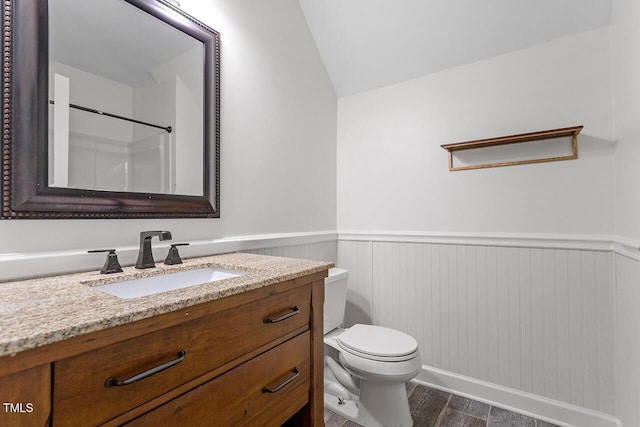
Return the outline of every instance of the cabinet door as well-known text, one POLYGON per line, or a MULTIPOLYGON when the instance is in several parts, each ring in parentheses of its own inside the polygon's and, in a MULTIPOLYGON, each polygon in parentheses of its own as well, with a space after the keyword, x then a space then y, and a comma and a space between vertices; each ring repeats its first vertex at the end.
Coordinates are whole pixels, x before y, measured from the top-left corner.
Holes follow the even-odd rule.
POLYGON ((154 426, 188 426, 235 427, 247 425, 258 426, 279 426, 299 410, 309 401, 310 381, 310 333, 306 332, 251 360, 144 415, 132 421, 127 427, 154 426))
POLYGON ((0 378, 0 413, 0 426, 10 426, 14 427, 29 426, 48 426, 50 421, 51 405, 51 366, 47 364, 0 378))

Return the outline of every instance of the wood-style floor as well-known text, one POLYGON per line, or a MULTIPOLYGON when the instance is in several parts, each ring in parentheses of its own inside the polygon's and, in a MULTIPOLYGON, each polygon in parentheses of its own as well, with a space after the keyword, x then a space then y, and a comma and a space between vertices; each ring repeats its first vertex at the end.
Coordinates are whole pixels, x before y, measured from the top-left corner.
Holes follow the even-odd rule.
MULTIPOLYGON (((410 408, 415 427, 559 427, 554 424, 535 419, 516 413, 505 410, 500 408, 414 383, 409 383, 408 388, 410 408)), ((349 421, 325 409, 324 419, 326 427, 355 427, 359 425, 349 421)))

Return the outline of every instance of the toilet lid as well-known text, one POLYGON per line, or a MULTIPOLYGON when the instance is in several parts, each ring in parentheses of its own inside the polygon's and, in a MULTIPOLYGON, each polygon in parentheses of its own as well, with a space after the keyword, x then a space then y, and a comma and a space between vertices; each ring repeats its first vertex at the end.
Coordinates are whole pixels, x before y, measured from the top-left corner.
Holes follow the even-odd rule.
POLYGON ((393 329, 378 326, 368 325, 356 324, 341 334, 336 339, 340 348, 352 354, 369 359, 383 361, 401 361, 408 360, 414 357, 418 349, 417 341, 409 335, 393 329))

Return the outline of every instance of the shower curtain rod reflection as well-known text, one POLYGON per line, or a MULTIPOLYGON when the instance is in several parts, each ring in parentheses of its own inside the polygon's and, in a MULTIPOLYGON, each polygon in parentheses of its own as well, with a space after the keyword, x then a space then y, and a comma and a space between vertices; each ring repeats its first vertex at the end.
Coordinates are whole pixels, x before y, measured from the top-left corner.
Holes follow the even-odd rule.
MULTIPOLYGON (((168 126, 166 127, 145 122, 130 118, 125 117, 110 113, 101 111, 78 105, 74 104, 69 104, 69 107, 92 113, 96 114, 110 117, 131 122, 152 127, 164 130, 168 133, 172 133, 172 127, 168 126)), ((55 100, 49 100, 49 104, 55 104, 55 100)))

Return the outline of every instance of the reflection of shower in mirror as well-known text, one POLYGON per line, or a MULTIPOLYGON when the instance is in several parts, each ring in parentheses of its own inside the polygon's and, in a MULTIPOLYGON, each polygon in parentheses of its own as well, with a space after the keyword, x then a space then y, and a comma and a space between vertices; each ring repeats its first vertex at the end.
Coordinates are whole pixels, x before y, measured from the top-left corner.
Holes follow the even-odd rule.
MULTIPOLYGON (((202 168, 202 150, 194 150, 190 141, 200 141, 202 137, 202 98, 195 87, 177 72, 167 73, 166 68, 172 68, 171 63, 150 72, 149 78, 133 86, 114 81, 64 64, 55 62, 50 64, 50 89, 51 96, 49 112, 50 139, 49 148, 49 182, 50 186, 95 190, 196 195, 203 195, 202 168), (168 104, 177 108, 166 108, 168 104)), ((188 63, 190 57, 196 62, 201 54, 198 48, 181 55, 180 64, 188 63)))
MULTIPOLYGON (((113 191, 124 191, 175 194, 175 159, 172 154, 172 139, 170 134, 161 131, 139 140, 125 141, 72 131, 68 132, 66 142, 54 138, 51 147, 52 152, 50 170, 50 186, 113 191)), ((72 129, 74 122, 83 121, 79 116, 87 113, 75 113, 72 109, 70 113, 72 129)))

